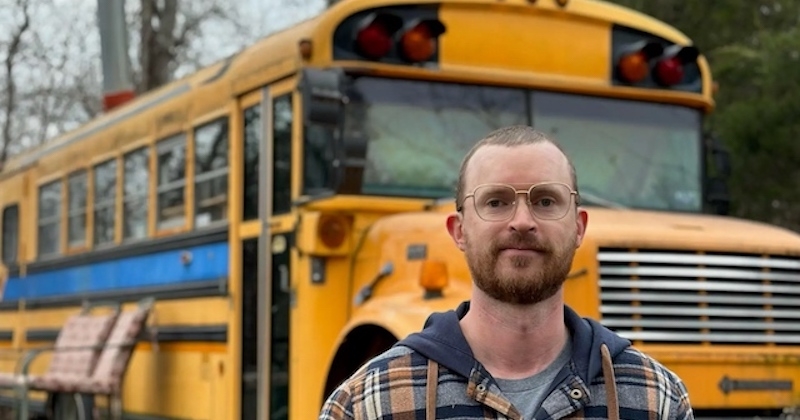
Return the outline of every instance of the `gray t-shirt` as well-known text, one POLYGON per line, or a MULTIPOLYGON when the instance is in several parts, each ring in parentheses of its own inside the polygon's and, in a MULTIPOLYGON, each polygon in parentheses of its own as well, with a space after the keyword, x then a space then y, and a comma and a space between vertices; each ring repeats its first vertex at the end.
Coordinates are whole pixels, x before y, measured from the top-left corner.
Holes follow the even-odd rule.
POLYGON ((546 396, 544 394, 550 387, 556 376, 571 358, 571 338, 568 338, 567 343, 554 361, 544 370, 532 376, 525 378, 512 380, 506 379, 495 379, 503 393, 512 403, 522 415, 522 419, 529 419, 533 418, 535 412, 539 407, 546 396))

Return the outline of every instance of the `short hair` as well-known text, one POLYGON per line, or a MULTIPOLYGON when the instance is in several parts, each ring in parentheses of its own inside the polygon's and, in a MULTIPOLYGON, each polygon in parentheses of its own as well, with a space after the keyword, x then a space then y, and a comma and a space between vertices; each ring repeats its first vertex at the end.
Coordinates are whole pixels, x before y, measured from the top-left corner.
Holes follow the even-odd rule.
POLYGON ((482 147, 491 145, 511 147, 544 143, 549 143, 555 146, 565 157, 569 166, 571 182, 574 190, 578 192, 577 176, 573 163, 560 145, 552 138, 540 131, 536 130, 532 127, 524 125, 513 125, 494 130, 485 137, 476 143, 466 155, 462 161, 458 177, 455 195, 456 207, 459 211, 463 204, 464 188, 464 180, 467 167, 469 162, 476 151, 482 147))

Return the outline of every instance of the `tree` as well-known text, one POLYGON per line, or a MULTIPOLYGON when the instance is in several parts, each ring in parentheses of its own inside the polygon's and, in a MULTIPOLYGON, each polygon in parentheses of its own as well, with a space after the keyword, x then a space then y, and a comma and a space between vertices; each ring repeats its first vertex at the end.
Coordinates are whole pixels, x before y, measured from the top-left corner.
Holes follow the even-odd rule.
POLYGON ((16 25, 12 24, 9 39, 2 43, 5 51, 5 56, 3 62, 3 80, 4 94, 2 124, 2 138, 0 138, 0 170, 8 155, 11 140, 15 130, 13 114, 17 104, 17 89, 14 72, 18 65, 23 36, 27 33, 30 27, 30 19, 29 6, 27 0, 17 0, 16 3, 19 21, 16 25))
POLYGON ((731 150, 734 170, 731 185, 735 213, 740 216, 777 224, 800 231, 800 168, 800 119, 800 82, 795 75, 800 62, 800 28, 779 31, 763 30, 755 34, 751 42, 730 45, 717 52, 714 62, 715 72, 723 87, 717 97, 721 107, 712 119, 714 128, 727 142, 731 150))
MULTIPOLYGON (((34 147, 55 136, 78 126, 102 112, 102 76, 100 56, 100 43, 96 18, 97 0, 73 0, 66 2, 54 2, 50 0, 0 0, 0 61, 0 166, 9 156, 28 148, 34 147)), ((305 1, 299 0, 229 3, 222 0, 201 0, 181 2, 174 0, 127 0, 126 5, 126 18, 128 25, 129 54, 134 81, 138 92, 145 92, 232 54, 264 35, 322 10, 324 0, 305 1)))
POLYGON ((0 31, 0 59, 3 63, 3 69, 0 75, 0 93, 2 137, 0 141, 0 166, 8 156, 23 149, 36 146, 55 134, 74 128, 76 120, 83 120, 97 112, 99 102, 90 100, 91 89, 87 85, 87 80, 93 76, 92 69, 82 68, 82 60, 75 59, 75 54, 85 48, 85 41, 74 31, 59 31, 58 27, 42 26, 41 20, 73 22, 78 12, 52 9, 43 0, 2 0, 0 8, 12 11, 3 17, 10 20, 1 28, 11 28, 7 31, 0 31))
POLYGON ((723 0, 614 0, 619 4, 631 7, 675 26, 691 38, 709 60, 713 75, 721 87, 715 98, 716 109, 707 120, 707 128, 720 136, 732 153, 733 174, 730 180, 732 214, 740 217, 764 221, 800 231, 800 188, 796 187, 800 181, 800 146, 796 140, 800 134, 800 124, 796 121, 800 112, 800 85, 795 75, 800 59, 800 32, 799 28, 800 2, 784 0, 756 0, 745 2, 734 2, 723 0))
POLYGON ((797 6, 788 1, 770 0, 753 0, 745 2, 734 2, 727 0, 610 0, 613 2, 639 11, 676 27, 690 37, 705 55, 713 56, 718 48, 746 40, 756 31, 767 28, 778 30, 793 27, 796 22, 796 15, 792 16, 791 9, 797 10, 797 6))
POLYGON ((203 23, 214 20, 216 24, 230 24, 237 25, 237 17, 234 10, 228 3, 214 1, 198 2, 179 2, 175 0, 141 0, 141 5, 132 25, 139 28, 138 69, 138 91, 142 92, 151 90, 170 81, 180 62, 184 62, 193 39, 202 36, 203 23))

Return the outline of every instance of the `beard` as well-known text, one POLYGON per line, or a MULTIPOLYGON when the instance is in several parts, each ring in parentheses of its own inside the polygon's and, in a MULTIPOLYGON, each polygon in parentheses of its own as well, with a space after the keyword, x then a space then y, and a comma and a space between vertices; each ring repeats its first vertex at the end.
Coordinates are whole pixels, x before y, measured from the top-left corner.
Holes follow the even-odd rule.
POLYGON ((483 246, 475 246, 468 240, 469 247, 465 250, 469 268, 476 286, 490 297, 501 302, 517 305, 532 305, 552 297, 560 290, 569 273, 576 249, 576 241, 575 237, 560 244, 545 244, 534 236, 515 233, 512 237, 503 240, 495 239, 483 246), (517 248, 534 249, 538 251, 539 255, 524 255, 504 256, 505 261, 501 261, 501 251, 506 248, 517 248))

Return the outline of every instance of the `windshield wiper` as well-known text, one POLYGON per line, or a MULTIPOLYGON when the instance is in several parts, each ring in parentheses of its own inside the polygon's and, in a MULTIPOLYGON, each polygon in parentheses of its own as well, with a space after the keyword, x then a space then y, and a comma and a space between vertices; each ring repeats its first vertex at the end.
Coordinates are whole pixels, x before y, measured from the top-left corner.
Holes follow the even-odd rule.
POLYGON ((580 192, 581 202, 586 204, 602 206, 603 207, 619 209, 628 209, 628 207, 622 204, 612 201, 591 193, 587 192, 580 192))

